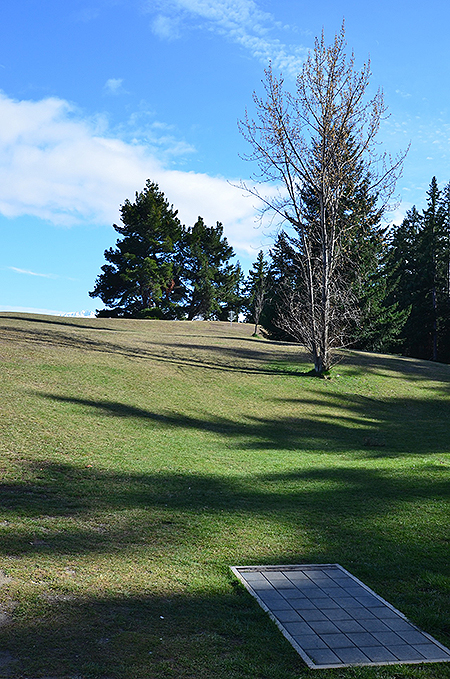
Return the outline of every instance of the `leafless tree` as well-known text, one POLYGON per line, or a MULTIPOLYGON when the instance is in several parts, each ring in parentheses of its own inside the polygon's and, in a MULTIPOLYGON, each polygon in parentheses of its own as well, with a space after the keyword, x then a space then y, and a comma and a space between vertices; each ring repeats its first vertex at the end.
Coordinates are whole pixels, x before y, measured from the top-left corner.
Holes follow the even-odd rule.
POLYGON ((367 99, 366 94, 371 74, 369 61, 359 70, 355 69, 354 56, 347 57, 344 24, 332 43, 327 47, 322 31, 297 78, 295 93, 286 91, 282 77, 278 78, 273 74, 271 66, 265 71, 265 98, 253 95, 257 115, 255 121, 246 114, 240 125, 241 132, 254 150, 245 158, 258 162, 259 172, 256 178, 259 182, 279 185, 279 191, 266 197, 259 188, 243 184, 244 188, 262 200, 264 205, 263 212, 270 211, 294 228, 298 267, 304 282, 304 293, 291 292, 282 320, 283 326, 310 350, 316 373, 321 374, 331 367, 333 348, 345 345, 348 323, 354 321, 355 307, 345 271, 351 227, 342 216, 343 200, 348 184, 348 177, 358 171, 370 184, 369 191, 377 194, 382 205, 386 206, 394 190, 405 153, 393 160, 386 154, 378 154, 375 139, 386 112, 382 91, 378 90, 373 97, 367 99), (314 201, 315 211, 305 208, 305 195, 314 201))

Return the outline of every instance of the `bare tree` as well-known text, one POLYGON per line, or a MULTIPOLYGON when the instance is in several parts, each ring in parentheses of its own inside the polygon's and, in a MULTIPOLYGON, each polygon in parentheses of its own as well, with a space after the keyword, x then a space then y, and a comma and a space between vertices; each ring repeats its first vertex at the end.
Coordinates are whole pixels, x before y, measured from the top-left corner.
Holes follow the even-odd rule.
POLYGON ((316 373, 321 374, 331 367, 333 349, 345 344, 349 322, 354 322, 356 310, 345 271, 348 261, 352 225, 342 218, 344 197, 348 188, 348 178, 356 173, 370 184, 370 193, 378 195, 382 206, 386 206, 393 192, 405 154, 392 161, 390 156, 377 154, 375 138, 386 111, 381 90, 366 101, 366 94, 371 74, 369 61, 359 71, 355 69, 353 53, 348 59, 346 52, 344 23, 331 46, 326 46, 323 31, 297 79, 295 94, 286 92, 282 78, 275 77, 270 66, 265 72, 265 99, 253 94, 258 119, 251 120, 247 113, 240 125, 241 132, 254 149, 246 158, 259 164, 259 183, 274 183, 281 187, 275 195, 264 196, 259 189, 243 185, 245 189, 262 199, 265 211, 271 211, 293 227, 296 234, 292 241, 297 249, 297 264, 304 282, 304 293, 292 293, 281 318, 286 330, 310 349, 316 373))

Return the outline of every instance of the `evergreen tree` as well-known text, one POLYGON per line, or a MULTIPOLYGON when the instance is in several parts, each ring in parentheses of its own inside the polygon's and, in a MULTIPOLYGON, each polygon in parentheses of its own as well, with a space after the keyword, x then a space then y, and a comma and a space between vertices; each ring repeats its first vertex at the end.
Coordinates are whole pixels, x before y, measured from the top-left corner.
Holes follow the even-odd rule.
POLYGON ((261 249, 258 254, 256 261, 252 265, 245 283, 245 290, 246 300, 245 304, 246 312, 246 322, 252 322, 255 324, 254 335, 258 335, 258 329, 260 318, 267 300, 268 292, 268 274, 269 268, 268 264, 264 258, 264 253, 261 249))
POLYGON ((218 316, 219 320, 229 320, 231 314, 233 320, 238 320, 244 301, 243 293, 244 275, 239 261, 234 265, 228 265, 222 279, 222 284, 219 290, 218 300, 220 309, 218 316))
POLYGON ((434 176, 427 194, 427 206, 420 215, 415 207, 408 212, 402 224, 394 228, 389 255, 391 271, 388 277, 388 299, 396 301, 402 310, 411 310, 402 332, 402 354, 432 360, 448 361, 450 357, 449 341, 450 320, 449 269, 450 250, 449 245, 448 193, 440 191, 434 176))
POLYGON ((122 225, 112 225, 121 237, 116 243, 116 247, 106 250, 104 254, 108 263, 101 267, 102 273, 97 277, 94 289, 89 293, 91 297, 99 297, 108 308, 99 312, 98 315, 108 316, 159 317, 172 317, 176 303, 176 299, 182 295, 179 264, 176 257, 176 246, 182 236, 182 227, 176 212, 159 189, 158 185, 148 180, 143 191, 136 194, 134 204, 127 199, 120 209, 122 225))
POLYGON ((235 268, 228 262, 234 255, 233 249, 223 235, 223 225, 218 222, 215 227, 208 227, 200 216, 195 225, 185 233, 183 252, 185 286, 187 290, 187 299, 185 310, 189 320, 199 317, 205 319, 218 319, 229 301, 229 295, 236 276, 235 268))
POLYGON ((289 332, 282 322, 282 314, 288 304, 294 290, 299 295, 304 286, 295 251, 286 232, 282 230, 278 234, 269 253, 270 259, 267 277, 267 294, 265 302, 260 318, 260 323, 264 335, 272 340, 287 341, 299 341, 297 337, 289 332))

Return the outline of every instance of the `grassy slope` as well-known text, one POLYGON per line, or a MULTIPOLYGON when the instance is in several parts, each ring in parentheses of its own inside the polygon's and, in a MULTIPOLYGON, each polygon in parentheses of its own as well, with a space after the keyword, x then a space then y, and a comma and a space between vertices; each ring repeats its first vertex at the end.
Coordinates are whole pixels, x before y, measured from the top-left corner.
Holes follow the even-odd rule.
MULTIPOLYGON (((0 313, 1 419, 0 612, 0 676, 36 678, 176 679, 290 679, 312 675, 271 622, 230 574, 229 565, 264 563, 340 563, 446 645, 450 645, 449 501, 450 489, 450 366, 369 354, 348 354, 330 381, 308 378, 309 365, 298 347, 254 340, 251 326, 221 323, 68 319, 0 313)), ((313 677, 414 678, 450 678, 450 664, 315 671, 313 677)))

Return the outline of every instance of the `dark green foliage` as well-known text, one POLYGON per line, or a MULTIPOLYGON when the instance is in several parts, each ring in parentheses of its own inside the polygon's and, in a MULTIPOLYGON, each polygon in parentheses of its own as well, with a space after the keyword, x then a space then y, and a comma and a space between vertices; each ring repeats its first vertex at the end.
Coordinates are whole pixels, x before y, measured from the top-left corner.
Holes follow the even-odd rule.
POLYGON ((403 354, 414 357, 447 362, 450 360, 450 290, 449 263, 450 253, 449 242, 450 224, 449 217, 448 186, 443 192, 439 190, 435 176, 429 187, 427 206, 420 215, 414 206, 407 214, 402 224, 394 229, 390 246, 389 260, 391 272, 388 277, 388 287, 387 298, 395 301, 402 310, 410 312, 402 333, 401 349, 403 354))
POLYGON ((233 249, 223 235, 223 225, 218 222, 215 227, 208 227, 200 216, 195 225, 186 231, 184 236, 183 267, 187 290, 186 314, 189 320, 196 318, 210 319, 221 318, 228 308, 233 306, 237 278, 239 275, 236 268, 228 262, 234 255, 233 249))
POLYGON ((104 254, 107 261, 96 281, 94 289, 89 293, 91 297, 99 297, 108 308, 102 311, 101 315, 137 317, 148 317, 156 312, 158 316, 165 315, 172 317, 177 298, 181 297, 183 292, 180 279, 180 268, 176 256, 176 246, 182 236, 182 227, 176 213, 156 184, 148 180, 143 191, 136 194, 134 204, 127 199, 120 209, 122 225, 112 225, 121 237, 116 243, 116 247, 106 250, 104 254))
POLYGON ((246 302, 245 303, 245 318, 246 322, 253 322, 255 325, 254 335, 258 334, 258 326, 268 298, 269 266, 264 257, 262 249, 258 254, 257 259, 252 265, 245 283, 246 302))
MULTIPOLYGON (((342 344, 373 351, 387 351, 397 348, 399 335, 408 314, 395 300, 389 300, 387 294, 389 265, 386 259, 386 233, 380 224, 382 212, 377 206, 377 195, 370 191, 367 177, 362 176, 362 169, 358 167, 348 176, 339 216, 338 231, 340 235, 336 245, 339 251, 338 265, 334 272, 334 279, 345 295, 334 299, 340 316, 346 319, 345 336, 341 335, 342 344)), ((301 241, 281 231, 270 254, 271 262, 268 278, 268 298, 260 321, 271 339, 299 341, 300 332, 290 332, 283 318, 289 311, 288 307, 294 297, 301 302, 309 290, 305 284, 301 241)), ((305 191, 303 195, 304 215, 305 222, 313 222, 319 209, 314 193, 305 191)), ((320 259, 321 252, 318 246, 311 259, 320 259)))
POLYGON ((219 320, 237 320, 244 304, 244 294, 243 290, 244 282, 244 275, 239 261, 234 265, 228 263, 224 272, 222 285, 219 294, 219 298, 220 312, 218 316, 219 320))
POLYGON ((107 308, 97 312, 99 317, 122 317, 167 319, 194 318, 214 319, 226 316, 231 308, 238 314, 242 303, 240 289, 243 276, 239 264, 233 266, 229 261, 235 254, 223 234, 223 226, 218 222, 215 228, 206 226, 200 216, 192 228, 187 229, 182 226, 174 210, 156 184, 148 180, 145 189, 136 195, 134 204, 127 199, 121 209, 122 226, 112 225, 121 236, 116 243, 116 247, 105 250, 105 257, 107 261, 96 281, 94 289, 89 293, 91 297, 100 297, 107 308))
POLYGON ((265 302, 260 318, 260 323, 263 329, 263 334, 270 339, 284 341, 295 341, 294 337, 285 330, 280 327, 280 313, 286 301, 286 296, 291 290, 299 288, 303 285, 296 263, 295 251, 285 231, 280 231, 270 252, 270 261, 267 276, 267 294, 265 302))

